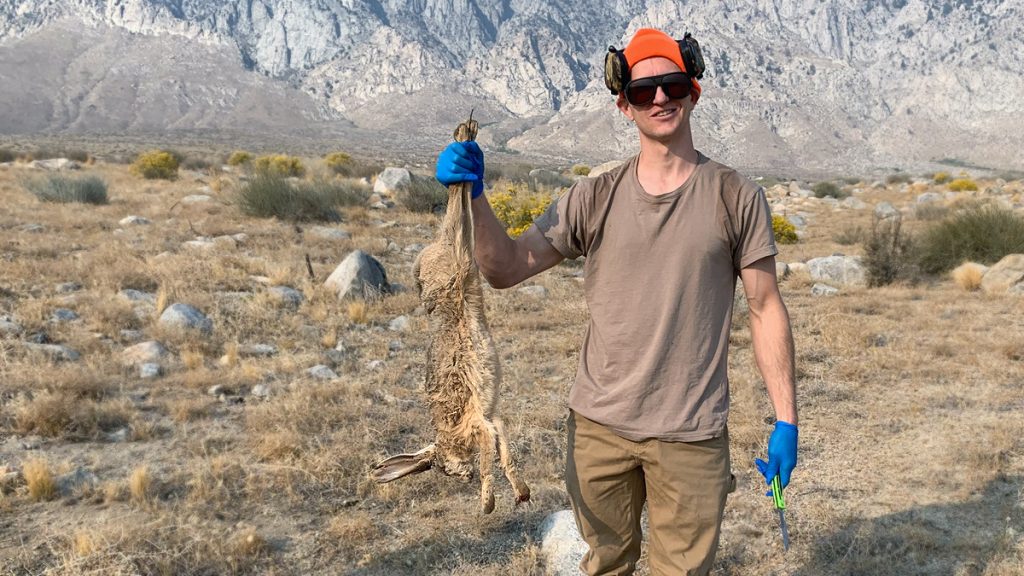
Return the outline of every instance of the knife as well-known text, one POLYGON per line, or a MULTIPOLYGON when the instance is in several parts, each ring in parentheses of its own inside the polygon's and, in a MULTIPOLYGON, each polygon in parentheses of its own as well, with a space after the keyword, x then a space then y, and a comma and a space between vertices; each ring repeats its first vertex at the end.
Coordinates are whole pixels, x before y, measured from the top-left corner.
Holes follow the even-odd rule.
POLYGON ((784 549, 784 551, 788 551, 789 547, 789 537, 787 525, 784 512, 786 507, 780 478, 778 474, 773 478, 772 485, 772 494, 775 508, 777 509, 779 517, 784 549))

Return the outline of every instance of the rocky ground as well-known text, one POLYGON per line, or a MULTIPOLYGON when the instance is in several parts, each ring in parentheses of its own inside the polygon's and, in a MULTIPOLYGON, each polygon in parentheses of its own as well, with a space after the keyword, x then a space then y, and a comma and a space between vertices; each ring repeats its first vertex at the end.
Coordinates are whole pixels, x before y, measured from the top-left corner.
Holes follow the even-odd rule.
MULTIPOLYGON (((516 508, 506 482, 498 480, 496 512, 479 515, 476 482, 464 484, 431 472, 384 486, 369 481, 368 468, 383 456, 420 448, 432 435, 419 388, 428 334, 409 269, 414 256, 433 237, 438 217, 408 212, 384 191, 365 205, 343 210, 341 223, 299 224, 245 216, 234 201, 242 175, 236 171, 183 172, 175 182, 140 180, 123 166, 101 163, 79 167, 18 164, 0 165, 0 402, 0 574, 526 574, 567 573, 580 549, 564 514, 565 403, 586 318, 580 262, 567 262, 517 288, 484 294, 505 373, 501 409, 534 499, 516 508), (110 202, 104 205, 42 203, 25 190, 24 178, 60 169, 102 177, 109 184, 110 202), (390 288, 382 298, 363 299, 367 285, 390 288), (360 297, 338 299, 354 288, 360 297)), ((742 297, 737 302, 730 368, 733 405, 730 421, 733 467, 740 486, 729 502, 715 574, 1019 574, 1024 567, 1024 387, 1024 306, 1019 281, 972 290, 945 276, 880 288, 865 287, 861 240, 876 220, 899 216, 912 233, 962 202, 984 200, 1024 213, 1023 183, 982 180, 976 192, 953 192, 925 177, 903 182, 859 181, 842 185, 846 199, 815 198, 808 182, 764 182, 772 207, 796 226, 800 241, 780 246, 779 275, 795 333, 801 416, 801 459, 787 496, 792 549, 783 553, 777 523, 752 459, 763 454, 773 415, 754 365, 742 297)))

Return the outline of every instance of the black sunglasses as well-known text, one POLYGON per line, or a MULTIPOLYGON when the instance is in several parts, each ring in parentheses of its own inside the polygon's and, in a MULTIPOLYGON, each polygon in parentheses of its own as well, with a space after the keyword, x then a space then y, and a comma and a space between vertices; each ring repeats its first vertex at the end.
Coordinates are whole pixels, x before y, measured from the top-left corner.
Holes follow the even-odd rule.
POLYGON ((642 78, 629 82, 626 86, 624 91, 627 101, 634 106, 643 106, 651 104, 656 97, 657 89, 660 85, 669 99, 680 99, 690 95, 692 88, 691 80, 685 73, 677 72, 662 75, 642 78))

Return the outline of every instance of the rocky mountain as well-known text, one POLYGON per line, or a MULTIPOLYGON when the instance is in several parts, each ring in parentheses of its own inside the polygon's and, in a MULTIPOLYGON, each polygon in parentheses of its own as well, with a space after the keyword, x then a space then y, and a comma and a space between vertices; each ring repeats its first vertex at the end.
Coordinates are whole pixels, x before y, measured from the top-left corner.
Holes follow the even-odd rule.
POLYGON ((482 123, 481 141, 496 152, 592 162, 628 155, 636 146, 634 133, 615 108, 600 76, 607 45, 622 46, 639 27, 656 26, 677 35, 689 30, 701 41, 709 68, 694 119, 698 147, 713 156, 748 170, 815 171, 918 166, 941 158, 1001 168, 1024 169, 1024 4, 1021 0, 692 0, 115 0, 0 0, 0 134, 172 134, 177 131, 325 140, 413 154, 434 151, 471 108, 482 123))

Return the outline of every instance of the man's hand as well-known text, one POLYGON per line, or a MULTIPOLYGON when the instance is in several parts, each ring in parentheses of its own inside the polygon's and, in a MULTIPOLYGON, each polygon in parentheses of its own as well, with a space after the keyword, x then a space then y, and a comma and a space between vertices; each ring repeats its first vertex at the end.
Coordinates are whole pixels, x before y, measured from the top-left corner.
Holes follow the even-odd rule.
POLYGON ((771 484, 775 476, 779 475, 783 488, 789 484, 791 474, 797 463, 797 451, 798 429, 795 425, 779 420, 776 424, 773 432, 770 437, 768 445, 768 461, 756 459, 755 464, 766 480, 766 484, 771 484))
POLYGON ((441 153, 436 164, 436 179, 445 186, 463 182, 472 182, 473 186, 471 196, 472 200, 478 197, 483 193, 484 165, 483 153, 476 141, 450 143, 441 153))

